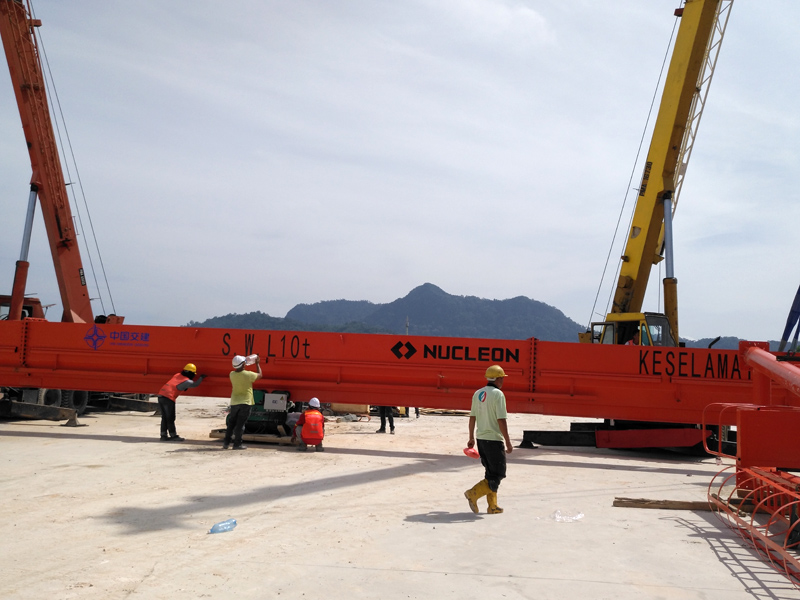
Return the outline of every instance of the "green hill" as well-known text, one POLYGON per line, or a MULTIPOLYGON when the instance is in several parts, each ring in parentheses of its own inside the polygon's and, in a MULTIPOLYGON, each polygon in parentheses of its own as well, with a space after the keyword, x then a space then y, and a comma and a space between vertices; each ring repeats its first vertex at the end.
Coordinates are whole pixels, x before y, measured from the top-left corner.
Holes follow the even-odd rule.
POLYGON ((491 300, 470 296, 458 296, 449 294, 433 284, 427 283, 414 289, 406 296, 386 304, 377 304, 366 301, 337 300, 297 305, 288 312, 285 318, 274 317, 261 312, 214 317, 201 322, 191 321, 188 326, 229 328, 406 334, 406 323, 410 335, 510 339, 526 339, 532 337, 552 341, 577 341, 577 334, 584 328, 552 306, 522 296, 505 300, 491 300))
MULTIPOLYGON (((285 318, 273 317, 260 311, 214 317, 201 322, 191 321, 187 326, 200 327, 365 333, 405 334, 408 323, 408 334, 425 336, 513 339, 527 339, 531 337, 547 341, 577 342, 579 333, 585 328, 566 316, 557 308, 523 296, 504 300, 492 300, 469 296, 452 295, 433 284, 426 283, 410 291, 406 296, 385 304, 340 299, 307 304, 298 304, 287 313, 285 318)), ((717 349, 738 349, 739 337, 722 337, 712 345, 717 349)), ((689 348, 705 348, 715 341, 709 337, 697 340, 683 340, 689 348)), ((771 350, 777 350, 780 342, 770 341, 771 350)))

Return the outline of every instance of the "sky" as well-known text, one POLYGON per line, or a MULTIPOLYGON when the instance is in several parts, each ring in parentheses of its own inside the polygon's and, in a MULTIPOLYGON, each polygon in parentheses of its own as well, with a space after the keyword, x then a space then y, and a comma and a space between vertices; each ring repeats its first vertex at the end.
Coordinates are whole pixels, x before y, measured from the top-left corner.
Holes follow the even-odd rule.
MULTIPOLYGON (((501 300, 522 295, 556 307, 581 324, 603 319, 622 245, 649 141, 648 116, 675 23, 676 0, 569 1, 537 0, 292 0, 129 2, 34 0, 33 7, 75 160, 68 173, 74 210, 83 227, 84 263, 105 266, 89 277, 95 314, 115 312, 132 324, 179 325, 229 313, 260 311, 282 318, 296 304, 342 299, 389 303, 427 282, 451 294, 501 300), (621 213, 622 231, 611 245, 621 213)), ((798 74, 800 3, 795 0, 735 0, 674 220, 681 337, 692 339, 727 335, 754 340, 780 339, 800 278, 797 244, 800 118, 798 74)), ((21 246, 31 168, 8 72, 0 68, 0 290, 9 294, 21 246)), ((60 319, 60 300, 41 215, 36 208, 27 291, 53 306, 47 316, 60 319)), ((644 309, 660 311, 659 268, 654 267, 644 309)))

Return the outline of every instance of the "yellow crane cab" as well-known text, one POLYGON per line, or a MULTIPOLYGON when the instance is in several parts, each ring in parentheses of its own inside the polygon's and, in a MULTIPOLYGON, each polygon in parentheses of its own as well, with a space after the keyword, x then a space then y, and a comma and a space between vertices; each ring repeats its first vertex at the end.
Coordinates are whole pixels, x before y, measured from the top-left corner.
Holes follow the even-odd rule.
POLYGON ((635 334, 639 332, 639 345, 648 346, 666 346, 673 347, 678 346, 672 334, 668 319, 664 314, 647 312, 643 313, 612 313, 607 315, 605 322, 593 322, 589 331, 579 334, 582 342, 605 344, 625 344, 632 341, 635 334))

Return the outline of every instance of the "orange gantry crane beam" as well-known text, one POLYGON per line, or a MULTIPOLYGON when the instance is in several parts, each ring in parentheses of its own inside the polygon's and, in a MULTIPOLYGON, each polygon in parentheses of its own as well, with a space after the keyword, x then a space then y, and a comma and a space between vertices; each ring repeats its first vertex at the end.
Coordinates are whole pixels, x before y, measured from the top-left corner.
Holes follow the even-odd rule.
MULTIPOLYGON (((750 409, 754 406, 786 407, 786 420, 762 429, 748 425, 748 441, 766 449, 780 433, 774 427, 796 427, 800 397, 784 386, 762 380, 745 359, 742 351, 605 345, 513 340, 123 325, 53 323, 36 319, 0 322, 0 382, 11 387, 70 389, 127 393, 153 393, 186 362, 193 362, 209 377, 192 393, 225 398, 230 392, 231 357, 236 354, 261 354, 264 376, 255 386, 267 392, 288 391, 299 402, 316 395, 324 402, 468 410, 473 391, 484 383, 483 373, 489 364, 501 364, 508 374, 503 387, 510 412, 595 418, 696 424, 704 422, 742 426, 731 404, 750 409)), ((781 455, 773 457, 776 465, 800 468, 800 448, 787 454, 785 445, 781 445, 781 455)))
POLYGON ((511 412, 602 418, 665 420, 682 423, 700 423, 706 405, 716 402, 752 402, 751 371, 734 351, 701 349, 600 346, 528 340, 505 340, 336 333, 95 324, 67 324, 28 319, 17 322, 0 322, 0 379, 5 385, 153 394, 184 362, 193 362, 209 377, 192 393, 207 396, 227 396, 230 392, 229 375, 233 354, 261 354, 264 377, 255 386, 266 391, 286 390, 300 400, 317 395, 325 402, 383 405, 411 405, 450 409, 469 409, 472 392, 484 382, 484 370, 491 364, 501 364, 508 374, 503 387, 511 412))

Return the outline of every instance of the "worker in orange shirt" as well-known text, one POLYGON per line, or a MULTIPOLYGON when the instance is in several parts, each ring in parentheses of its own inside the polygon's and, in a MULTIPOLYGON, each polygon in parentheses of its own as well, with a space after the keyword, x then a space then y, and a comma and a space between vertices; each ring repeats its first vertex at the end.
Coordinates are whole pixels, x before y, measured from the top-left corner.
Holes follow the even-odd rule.
POLYGON ((640 343, 640 332, 637 330, 634 334, 632 338, 625 343, 625 345, 639 345, 640 343))
POLYGON ((312 398, 308 404, 309 408, 303 412, 297 421, 293 430, 292 440, 299 439, 298 451, 306 451, 309 445, 316 446, 316 451, 325 451, 322 443, 324 436, 324 417, 320 411, 320 401, 316 398, 312 398))
POLYGON ((158 402, 161 414, 161 441, 184 441, 184 438, 177 434, 175 425, 176 415, 176 399, 183 391, 199 386, 206 376, 201 375, 194 381, 198 368, 192 363, 187 363, 180 373, 176 373, 168 382, 163 385, 158 394, 158 402))

